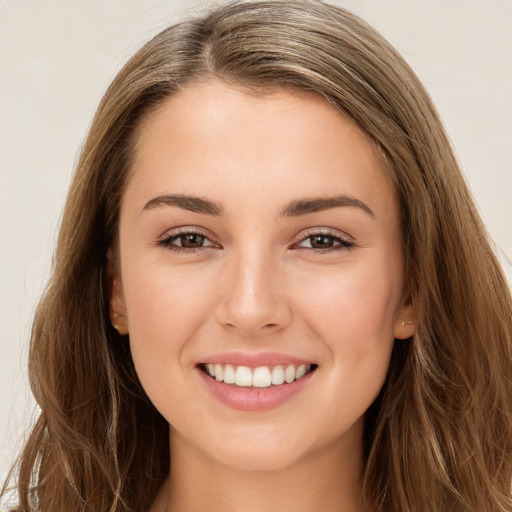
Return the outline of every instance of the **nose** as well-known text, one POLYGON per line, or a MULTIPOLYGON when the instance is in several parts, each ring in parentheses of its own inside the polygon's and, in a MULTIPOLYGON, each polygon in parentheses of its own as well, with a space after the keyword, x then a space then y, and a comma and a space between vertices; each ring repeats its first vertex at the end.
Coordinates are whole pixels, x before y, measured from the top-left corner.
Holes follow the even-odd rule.
POLYGON ((237 331, 241 335, 248 337, 254 337, 280 331, 288 325, 292 315, 289 300, 287 300, 284 271, 274 255, 254 251, 253 253, 233 257, 233 261, 224 268, 222 289, 222 296, 217 308, 217 320, 224 328, 237 331))

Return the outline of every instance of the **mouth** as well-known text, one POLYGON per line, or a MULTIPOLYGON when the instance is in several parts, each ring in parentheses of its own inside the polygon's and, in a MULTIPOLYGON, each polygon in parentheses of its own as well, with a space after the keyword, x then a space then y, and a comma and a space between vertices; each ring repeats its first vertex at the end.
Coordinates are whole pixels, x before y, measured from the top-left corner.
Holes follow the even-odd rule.
POLYGON ((241 365, 237 365, 217 363, 201 363, 197 366, 200 370, 213 380, 236 387, 247 388, 271 388, 288 385, 298 381, 316 370, 318 365, 312 363, 296 365, 292 364, 252 367, 241 365))

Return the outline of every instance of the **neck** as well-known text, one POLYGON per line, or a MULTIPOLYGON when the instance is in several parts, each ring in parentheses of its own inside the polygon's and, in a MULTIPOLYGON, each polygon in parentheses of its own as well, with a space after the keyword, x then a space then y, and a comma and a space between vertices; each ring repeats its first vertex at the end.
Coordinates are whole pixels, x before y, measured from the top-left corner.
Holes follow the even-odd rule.
POLYGON ((362 460, 362 445, 361 432, 357 432, 358 440, 352 438, 350 444, 337 442, 328 445, 313 455, 294 462, 285 468, 268 471, 255 471, 231 467, 212 459, 188 443, 175 431, 171 435, 171 471, 150 512, 187 512, 201 510, 212 512, 254 512, 264 510, 268 512, 281 512, 288 509, 297 512, 310 512, 316 510, 327 512, 369 512, 369 508, 363 504, 361 488, 362 460))

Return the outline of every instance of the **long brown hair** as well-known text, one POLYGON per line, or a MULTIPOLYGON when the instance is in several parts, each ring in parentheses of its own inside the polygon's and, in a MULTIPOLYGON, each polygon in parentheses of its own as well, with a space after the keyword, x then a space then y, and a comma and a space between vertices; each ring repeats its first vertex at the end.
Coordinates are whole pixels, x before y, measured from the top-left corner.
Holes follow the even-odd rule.
POLYGON ((30 382, 41 412, 15 469, 19 499, 18 511, 114 512, 147 510, 169 470, 168 426, 145 395, 134 370, 128 344, 110 325, 105 286, 106 252, 116 241, 120 202, 132 159, 135 130, 143 118, 166 98, 191 83, 213 77, 257 91, 281 87, 317 93, 356 122, 380 147, 401 206, 406 278, 421 322, 415 336, 408 341, 396 343, 386 385, 366 416, 364 491, 379 511, 512 511, 512 303, 509 289, 431 100, 410 67, 378 33, 348 11, 314 0, 237 1, 166 29, 149 42, 127 63, 106 92, 90 128, 69 193, 56 250, 53 274, 37 310, 32 333, 29 361, 30 382))

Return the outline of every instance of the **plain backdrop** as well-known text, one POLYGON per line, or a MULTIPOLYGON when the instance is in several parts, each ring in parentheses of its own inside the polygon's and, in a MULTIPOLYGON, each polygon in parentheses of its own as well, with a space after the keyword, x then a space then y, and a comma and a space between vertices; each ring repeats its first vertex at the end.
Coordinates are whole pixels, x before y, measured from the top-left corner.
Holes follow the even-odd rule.
MULTIPOLYGON (((180 17, 200 11, 211 3, 181 0, 0 0, 0 366, 0 480, 5 475, 33 417, 35 408, 28 388, 26 367, 27 345, 34 308, 48 277, 61 211, 77 153, 102 93, 125 61, 143 42, 180 17)), ((498 248, 510 282, 512 275, 512 230, 512 4, 509 0, 348 0, 335 2, 356 12, 382 32, 406 58, 424 82, 438 107, 486 224, 498 248)))

